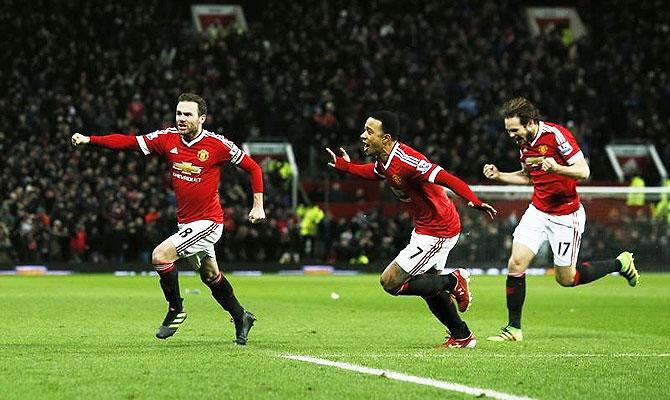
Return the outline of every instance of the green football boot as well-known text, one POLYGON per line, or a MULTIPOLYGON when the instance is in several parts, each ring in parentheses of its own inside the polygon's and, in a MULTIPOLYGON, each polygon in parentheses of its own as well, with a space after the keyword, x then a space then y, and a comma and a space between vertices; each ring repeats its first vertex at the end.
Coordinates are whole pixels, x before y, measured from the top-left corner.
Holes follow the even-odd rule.
POLYGON ((502 328, 500 333, 496 335, 486 338, 490 341, 498 342, 513 341, 523 341, 523 336, 521 328, 516 328, 509 325, 502 328))
POLYGON ((639 274, 636 268, 635 269, 633 254, 627 251, 622 253, 615 258, 620 261, 621 265, 620 275, 626 279, 631 287, 633 287, 639 284, 639 274))

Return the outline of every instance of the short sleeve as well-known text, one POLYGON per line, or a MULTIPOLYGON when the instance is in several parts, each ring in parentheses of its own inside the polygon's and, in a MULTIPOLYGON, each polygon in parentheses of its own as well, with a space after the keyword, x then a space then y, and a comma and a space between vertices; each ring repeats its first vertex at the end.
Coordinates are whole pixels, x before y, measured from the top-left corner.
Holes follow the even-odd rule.
POLYGON ((136 137, 139 146, 143 154, 147 155, 152 154, 164 154, 166 146, 167 146, 168 132, 162 130, 158 130, 148 134, 136 137))
POLYGON ((246 154, 243 150, 242 150, 233 142, 229 140, 219 136, 219 139, 223 145, 223 150, 222 148, 223 156, 223 161, 226 161, 234 165, 238 165, 242 161, 246 154))
POLYGON ((438 165, 431 162, 427 158, 420 158, 414 163, 408 164, 406 170, 409 177, 414 180, 423 181, 427 181, 433 183, 437 175, 442 168, 438 165))
POLYGON ((560 129, 555 135, 558 153, 563 160, 569 165, 573 165, 578 161, 585 158, 576 140, 570 131, 566 129, 560 129))

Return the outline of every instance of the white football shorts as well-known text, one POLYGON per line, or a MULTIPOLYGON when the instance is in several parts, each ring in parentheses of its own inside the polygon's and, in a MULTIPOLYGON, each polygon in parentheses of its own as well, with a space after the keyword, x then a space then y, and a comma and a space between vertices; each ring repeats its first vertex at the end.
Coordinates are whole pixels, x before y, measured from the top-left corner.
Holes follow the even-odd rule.
POLYGON ((177 250, 177 254, 182 261, 187 263, 196 270, 199 269, 201 260, 205 257, 209 257, 216 258, 214 245, 221 237, 223 230, 223 225, 207 220, 199 220, 184 224, 178 224, 178 232, 169 237, 177 250))
POLYGON ((456 235, 450 238, 442 238, 426 235, 418 234, 413 230, 409 244, 398 254, 394 261, 406 272, 413 276, 421 274, 433 268, 439 271, 443 271, 450 251, 456 244, 460 235, 456 235))
POLYGON ((583 206, 573 213, 564 215, 552 215, 539 210, 531 204, 525 212, 513 234, 513 241, 524 245, 536 254, 543 243, 548 240, 554 256, 554 265, 559 267, 576 265, 582 237, 585 227, 586 218, 583 206))

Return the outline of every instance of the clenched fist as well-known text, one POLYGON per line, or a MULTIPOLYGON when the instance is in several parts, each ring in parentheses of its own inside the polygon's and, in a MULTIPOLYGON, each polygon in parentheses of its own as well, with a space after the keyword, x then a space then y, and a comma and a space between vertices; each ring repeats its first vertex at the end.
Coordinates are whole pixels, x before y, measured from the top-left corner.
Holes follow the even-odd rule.
POLYGON ((72 145, 75 146, 86 144, 90 143, 90 137, 86 136, 83 135, 79 133, 76 133, 72 135, 71 140, 72 145))
POLYGON ((543 171, 550 172, 554 172, 559 168, 559 164, 552 158, 550 157, 546 157, 542 162, 541 168, 543 171))
POLYGON ((483 173, 486 178, 493 180, 497 180, 499 177, 500 173, 496 166, 492 164, 486 164, 483 168, 483 173))

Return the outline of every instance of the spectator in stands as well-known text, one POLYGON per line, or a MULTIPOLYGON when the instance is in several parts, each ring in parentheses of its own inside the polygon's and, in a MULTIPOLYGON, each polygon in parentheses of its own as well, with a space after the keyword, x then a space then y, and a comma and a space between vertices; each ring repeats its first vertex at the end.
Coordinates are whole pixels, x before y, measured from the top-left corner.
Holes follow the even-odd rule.
POLYGON ((13 253, 13 248, 8 228, 4 223, 0 222, 0 265, 9 263, 15 259, 15 255, 13 253))
MULTIPOLYGON (((162 167, 158 160, 138 164, 138 155, 62 152, 71 132, 141 132, 148 126, 168 126, 173 118, 171 108, 163 99, 172 97, 175 78, 212 101, 211 125, 237 143, 254 136, 285 136, 292 142, 301 172, 323 170, 309 167, 310 148, 317 152, 344 137, 354 137, 368 104, 384 104, 412 115, 403 130, 412 134, 407 143, 426 149, 426 155, 467 179, 476 178, 485 160, 494 160, 503 170, 511 166, 513 147, 503 139, 497 145, 482 147, 502 131, 494 105, 511 95, 504 86, 532 95, 539 107, 566 124, 570 123, 588 155, 594 180, 613 180, 603 146, 614 138, 640 138, 655 143, 666 165, 670 165, 670 62, 667 35, 670 10, 662 1, 619 0, 609 7, 577 5, 589 35, 570 41, 557 29, 531 38, 523 14, 508 0, 483 2, 424 0, 409 2, 371 2, 324 3, 321 7, 274 1, 247 15, 249 34, 196 33, 187 6, 178 2, 91 3, 63 2, 56 5, 46 0, 31 2, 31 13, 19 12, 22 2, 10 0, 0 10, 0 24, 12 33, 0 45, 11 57, 0 64, 0 89, 9 95, 0 98, 0 149, 5 156, 0 181, 0 221, 9 229, 13 261, 29 261, 42 249, 49 249, 43 257, 58 257, 52 236, 67 232, 69 241, 82 225, 89 244, 77 257, 105 261, 106 227, 113 226, 119 217, 108 211, 117 204, 127 221, 143 218, 152 207, 161 214, 152 229, 164 236, 170 232, 175 200, 170 190, 159 190, 162 167), (41 208, 51 221, 59 220, 63 227, 59 231, 35 224, 24 233, 21 226, 41 208), (123 183, 143 196, 139 197, 115 190, 123 183), (533 93, 552 93, 551 98, 533 93), (27 194, 28 184, 36 190, 27 194)), ((127 261, 152 248, 150 243, 128 245, 127 261)), ((327 252, 339 242, 336 222, 329 241, 321 243, 327 252)), ((485 236, 468 239, 479 253, 487 249, 485 236)), ((289 207, 279 189, 273 202, 282 211, 289 207)), ((226 241, 222 254, 237 251, 236 241, 226 241)), ((241 184, 232 195, 247 195, 248 188, 241 184)), ((399 241, 381 227, 374 233, 399 241)), ((61 257, 71 259, 68 243, 61 257)), ((281 240, 293 240, 276 228, 281 240)), ((226 204, 247 203, 228 198, 226 204)))

